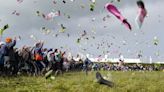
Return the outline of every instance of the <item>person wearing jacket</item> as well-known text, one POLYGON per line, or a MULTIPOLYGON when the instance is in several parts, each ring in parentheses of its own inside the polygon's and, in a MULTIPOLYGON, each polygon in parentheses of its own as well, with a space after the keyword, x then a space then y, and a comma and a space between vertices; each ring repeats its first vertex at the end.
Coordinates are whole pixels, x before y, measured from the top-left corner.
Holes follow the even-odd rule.
POLYGON ((87 56, 83 63, 83 72, 84 70, 87 76, 88 74, 88 72, 89 68, 88 70, 89 66, 90 62, 91 64, 91 60, 87 57, 89 56, 87 56))
POLYGON ((48 50, 47 56, 48 64, 48 68, 51 69, 52 67, 53 62, 54 64, 54 50, 50 49, 51 50, 48 50))
POLYGON ((44 42, 39 42, 35 44, 34 51, 34 58, 36 65, 37 63, 38 68, 42 75, 42 72, 44 72, 46 66, 43 61, 44 60, 43 55, 42 49, 44 44, 44 42))
POLYGON ((10 67, 9 71, 10 70, 13 68, 13 70, 12 74, 15 75, 17 72, 18 68, 17 67, 17 63, 15 55, 14 47, 16 44, 16 36, 13 41, 12 38, 8 37, 5 39, 6 44, 5 42, 4 53, 5 51, 4 58, 4 66, 8 65, 6 66, 10 65, 9 69, 10 67))

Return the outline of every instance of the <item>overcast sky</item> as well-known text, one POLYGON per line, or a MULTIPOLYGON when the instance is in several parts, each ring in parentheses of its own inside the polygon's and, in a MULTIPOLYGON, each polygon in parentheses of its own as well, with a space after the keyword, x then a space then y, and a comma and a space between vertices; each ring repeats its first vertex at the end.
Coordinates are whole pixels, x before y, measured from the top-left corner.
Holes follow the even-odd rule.
POLYGON ((164 0, 142 0, 145 2, 145 6, 148 12, 148 16, 145 20, 141 29, 137 29, 135 23, 135 19, 137 15, 137 9, 136 0, 121 0, 121 2, 113 2, 119 9, 123 16, 125 16, 132 26, 132 30, 131 32, 118 20, 106 10, 104 8, 105 4, 112 0, 96 0, 95 10, 91 12, 89 7, 92 2, 89 0, 74 0, 74 3, 70 0, 64 0, 66 1, 65 5, 61 0, 55 0, 56 4, 53 3, 54 0, 25 0, 19 4, 16 0, 0 0, 1 5, 0 8, 0 27, 2 27, 6 24, 9 24, 10 28, 5 31, 3 35, 3 39, 10 37, 21 36, 21 40, 17 42, 17 47, 20 47, 26 44, 27 45, 32 46, 36 42, 30 38, 30 35, 34 35, 37 39, 46 41, 44 47, 52 48, 56 48, 65 47, 61 50, 66 50, 70 51, 75 54, 79 52, 84 54, 88 53, 94 56, 102 55, 107 54, 111 57, 117 57, 121 53, 128 58, 136 58, 139 51, 141 51, 143 56, 142 58, 149 58, 150 56, 155 60, 160 60, 164 58, 164 28, 163 24, 164 20, 164 0), (50 21, 45 20, 41 17, 37 16, 36 11, 40 11, 42 13, 47 14, 53 11, 58 11, 59 9, 61 13, 61 16, 57 17, 50 21), (75 42, 80 36, 85 29, 87 33, 86 37, 90 40, 82 39, 79 44, 75 42), (47 29, 51 30, 51 33, 47 35, 44 34, 40 31, 42 27, 46 27, 47 29), (61 30, 60 24, 63 24, 66 28, 65 33, 59 33, 60 28, 61 30), (153 39, 155 36, 159 39, 159 43, 157 46, 153 45, 153 39), (103 21, 103 17, 107 16, 108 14, 111 18, 106 18, 106 21, 103 21), (21 14, 18 16, 12 13, 15 11, 21 14), (54 35, 56 34, 60 34, 56 37, 54 35), (70 33, 70 37, 66 36, 70 33), (81 8, 82 5, 85 8, 81 8), (67 17, 70 16, 70 19, 67 17), (95 37, 95 39, 92 38, 95 37))

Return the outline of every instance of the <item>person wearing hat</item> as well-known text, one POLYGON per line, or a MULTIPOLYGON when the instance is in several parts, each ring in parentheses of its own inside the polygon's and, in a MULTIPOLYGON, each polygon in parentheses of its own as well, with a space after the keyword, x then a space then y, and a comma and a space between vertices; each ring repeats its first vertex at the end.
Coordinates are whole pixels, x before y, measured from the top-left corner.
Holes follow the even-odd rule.
POLYGON ((12 38, 8 37, 5 39, 5 46, 6 46, 5 50, 4 63, 5 65, 9 63, 11 66, 12 68, 13 66, 13 73, 11 74, 16 74, 18 69, 17 68, 17 64, 15 63, 17 63, 15 55, 14 47, 16 44, 16 36, 13 41, 12 38))
POLYGON ((6 44, 5 42, 5 44, 7 48, 6 49, 6 56, 10 56, 10 55, 13 50, 13 49, 16 44, 16 39, 15 37, 13 41, 12 38, 8 37, 5 39, 6 44))

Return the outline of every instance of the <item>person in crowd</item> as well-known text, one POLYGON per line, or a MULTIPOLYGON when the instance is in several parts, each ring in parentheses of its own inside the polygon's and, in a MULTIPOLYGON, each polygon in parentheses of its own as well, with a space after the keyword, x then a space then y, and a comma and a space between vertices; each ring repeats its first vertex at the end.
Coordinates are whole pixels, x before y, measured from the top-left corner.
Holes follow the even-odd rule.
POLYGON ((55 66, 53 67, 55 72, 57 70, 62 70, 61 67, 61 60, 62 56, 60 51, 61 50, 55 49, 54 57, 55 65, 54 63, 55 66))
POLYGON ((46 66, 43 61, 44 60, 43 55, 42 49, 44 44, 44 43, 45 42, 41 41, 37 43, 36 42, 34 49, 34 59, 36 63, 41 74, 45 71, 45 68, 46 66))
POLYGON ((52 69, 52 65, 54 64, 54 50, 53 49, 49 49, 47 54, 48 66, 48 70, 52 69))
POLYGON ((16 60, 15 52, 14 47, 16 44, 16 36, 13 41, 12 38, 8 37, 5 39, 6 44, 5 42, 5 46, 4 51, 5 49, 4 61, 5 67, 6 65, 9 66, 10 69, 8 70, 12 70, 13 68, 13 70, 12 74, 15 75, 16 75, 17 71, 18 71, 18 67, 17 66, 18 62, 16 60))
POLYGON ((85 71, 86 75, 88 75, 88 71, 89 69, 88 70, 89 66, 89 65, 91 62, 87 56, 83 63, 83 71, 85 71))
POLYGON ((43 62, 47 68, 49 62, 48 61, 47 56, 48 52, 47 48, 43 48, 45 49, 42 49, 43 58, 43 62))

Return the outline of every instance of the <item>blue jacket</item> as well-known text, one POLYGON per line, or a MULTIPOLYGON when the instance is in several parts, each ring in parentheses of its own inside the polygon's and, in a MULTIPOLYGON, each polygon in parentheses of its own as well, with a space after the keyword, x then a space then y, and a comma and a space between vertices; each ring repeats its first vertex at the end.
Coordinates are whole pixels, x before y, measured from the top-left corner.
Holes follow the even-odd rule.
POLYGON ((0 65, 3 65, 4 63, 4 57, 6 54, 6 45, 1 45, 0 50, 0 65))
POLYGON ((83 66, 88 66, 91 62, 92 61, 88 59, 90 58, 86 58, 83 64, 83 66))
POLYGON ((13 42, 7 43, 5 44, 6 48, 5 46, 5 56, 9 56, 11 61, 16 61, 15 53, 14 48, 14 47, 16 44, 16 40, 11 41, 13 42))
POLYGON ((13 42, 7 43, 6 42, 5 52, 5 56, 9 56, 11 53, 12 51, 13 53, 13 48, 16 44, 16 40, 11 41, 13 42))

